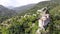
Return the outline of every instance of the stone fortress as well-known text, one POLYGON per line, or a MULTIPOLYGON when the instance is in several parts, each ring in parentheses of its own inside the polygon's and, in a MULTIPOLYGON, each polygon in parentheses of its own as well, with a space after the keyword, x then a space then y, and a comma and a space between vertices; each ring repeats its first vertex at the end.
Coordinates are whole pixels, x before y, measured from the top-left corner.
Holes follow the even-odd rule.
POLYGON ((36 11, 40 14, 40 18, 38 20, 38 27, 37 34, 41 34, 40 31, 41 30, 45 30, 45 28, 44 28, 50 21, 50 16, 48 10, 48 9, 49 8, 45 7, 39 10, 36 11))

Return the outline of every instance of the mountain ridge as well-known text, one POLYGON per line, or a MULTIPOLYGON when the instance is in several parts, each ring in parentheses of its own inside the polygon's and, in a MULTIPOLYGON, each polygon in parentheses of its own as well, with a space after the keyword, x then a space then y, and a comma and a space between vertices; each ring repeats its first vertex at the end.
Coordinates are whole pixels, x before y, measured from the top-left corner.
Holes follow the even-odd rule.
POLYGON ((20 7, 16 7, 12 9, 19 13, 21 13, 32 8, 34 5, 37 5, 35 4, 30 4, 26 5, 20 7))
POLYGON ((4 21, 4 20, 9 18, 12 17, 17 14, 14 10, 9 9, 1 5, 0 6, 0 22, 4 21))

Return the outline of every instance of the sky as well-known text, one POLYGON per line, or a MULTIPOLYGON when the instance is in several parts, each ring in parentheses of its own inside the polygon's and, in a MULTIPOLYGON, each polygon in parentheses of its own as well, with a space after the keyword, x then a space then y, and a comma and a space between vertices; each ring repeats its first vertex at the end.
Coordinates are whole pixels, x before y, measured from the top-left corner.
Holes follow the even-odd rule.
POLYGON ((0 0, 0 5, 7 6, 11 6, 16 7, 25 5, 35 3, 37 3, 43 1, 47 1, 45 0, 0 0))

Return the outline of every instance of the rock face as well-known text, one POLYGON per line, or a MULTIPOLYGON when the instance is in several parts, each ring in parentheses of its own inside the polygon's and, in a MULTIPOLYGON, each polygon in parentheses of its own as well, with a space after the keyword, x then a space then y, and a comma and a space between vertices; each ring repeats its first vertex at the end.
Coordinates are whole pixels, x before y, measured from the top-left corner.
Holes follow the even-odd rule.
POLYGON ((37 27, 39 27, 37 31, 37 34, 38 32, 40 34, 40 30, 45 30, 44 26, 46 26, 50 21, 50 17, 49 16, 51 15, 49 15, 47 7, 43 8, 40 10, 37 11, 40 12, 40 16, 41 16, 38 20, 39 23, 38 24, 39 26, 37 27))

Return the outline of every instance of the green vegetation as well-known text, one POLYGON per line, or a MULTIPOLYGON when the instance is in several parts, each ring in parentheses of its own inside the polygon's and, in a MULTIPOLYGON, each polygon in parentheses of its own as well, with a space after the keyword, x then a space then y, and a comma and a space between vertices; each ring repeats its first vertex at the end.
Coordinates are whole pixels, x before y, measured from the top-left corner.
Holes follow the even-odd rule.
POLYGON ((53 21, 51 22, 51 27, 50 28, 52 28, 50 29, 51 30, 51 34, 60 34, 60 5, 54 8, 52 10, 50 10, 51 18, 52 19, 51 21, 53 21), (51 29, 52 29, 52 30, 51 29))
POLYGON ((0 30, 2 34, 34 34, 37 28, 38 28, 37 25, 38 27, 38 22, 36 20, 34 23, 34 20, 38 17, 34 15, 28 15, 24 17, 20 17, 16 16, 18 17, 14 17, 10 19, 9 19, 6 21, 5 21, 2 23, 0 28, 2 28, 0 30), (5 24, 6 24, 6 25, 5 26, 5 24), (34 24, 34 25, 33 26, 33 24, 34 24))

